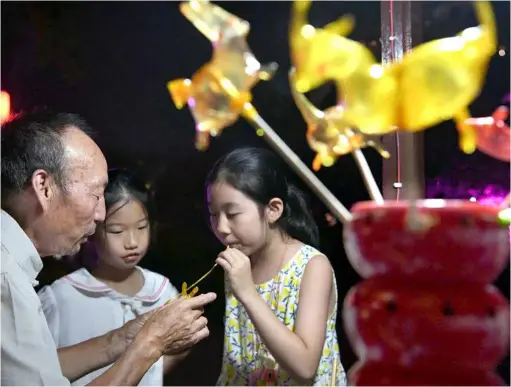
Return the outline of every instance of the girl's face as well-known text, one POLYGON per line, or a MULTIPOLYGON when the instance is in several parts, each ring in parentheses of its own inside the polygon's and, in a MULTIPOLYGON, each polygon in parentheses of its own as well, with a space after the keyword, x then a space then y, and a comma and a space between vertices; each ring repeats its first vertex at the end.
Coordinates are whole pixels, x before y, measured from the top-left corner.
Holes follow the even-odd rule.
POLYGON ((96 234, 96 246, 100 262, 114 268, 122 270, 130 269, 136 266, 145 255, 149 246, 150 230, 148 215, 144 207, 140 202, 131 199, 127 202, 122 202, 113 206, 107 213, 105 222, 96 234))
POLYGON ((263 246, 267 237, 268 226, 259 206, 244 194, 226 183, 220 182, 215 182, 208 188, 207 195, 211 227, 217 238, 225 245, 238 249, 248 256, 249 256, 263 246))

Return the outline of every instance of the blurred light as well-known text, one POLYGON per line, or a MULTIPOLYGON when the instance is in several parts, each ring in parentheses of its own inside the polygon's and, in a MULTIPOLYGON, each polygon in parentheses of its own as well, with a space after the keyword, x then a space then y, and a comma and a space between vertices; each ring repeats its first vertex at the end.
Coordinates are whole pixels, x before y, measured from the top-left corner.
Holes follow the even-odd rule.
POLYGON ((0 94, 0 123, 2 124, 9 119, 11 112, 10 101, 10 97, 9 93, 5 91, 1 91, 0 94))
POLYGON ((394 184, 393 182, 393 187, 396 189, 402 188, 402 183, 400 182, 395 182, 394 184))
POLYGON ((506 226, 510 226, 511 224, 511 208, 506 208, 499 212, 498 217, 499 222, 503 225, 506 226))
POLYGON ((328 225, 328 226, 332 227, 336 225, 337 223, 337 219, 330 213, 326 213, 325 215, 325 219, 328 225))
POLYGON ((475 202, 478 200, 474 197, 472 197, 468 200, 471 202, 475 202))
POLYGON ((499 56, 503 57, 504 56, 506 55, 506 51, 504 49, 500 49, 498 52, 499 56))

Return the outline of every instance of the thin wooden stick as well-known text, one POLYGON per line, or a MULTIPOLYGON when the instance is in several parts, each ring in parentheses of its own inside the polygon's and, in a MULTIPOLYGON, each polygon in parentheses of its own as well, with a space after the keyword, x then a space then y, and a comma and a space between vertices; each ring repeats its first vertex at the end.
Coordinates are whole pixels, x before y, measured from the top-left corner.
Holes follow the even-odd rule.
POLYGON ((383 197, 376 182, 369 166, 365 157, 360 149, 355 149, 352 153, 360 171, 365 184, 371 198, 373 200, 379 205, 383 205, 384 203, 383 197))

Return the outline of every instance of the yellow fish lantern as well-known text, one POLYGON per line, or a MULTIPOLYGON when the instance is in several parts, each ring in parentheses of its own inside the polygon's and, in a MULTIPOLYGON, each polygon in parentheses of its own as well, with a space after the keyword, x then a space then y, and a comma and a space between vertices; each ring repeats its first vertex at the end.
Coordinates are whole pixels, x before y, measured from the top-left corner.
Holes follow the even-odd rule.
POLYGON ((399 127, 411 131, 417 131, 437 124, 447 119, 453 118, 460 134, 460 148, 467 153, 472 153, 476 149, 477 139, 476 131, 465 122, 470 116, 468 107, 479 94, 483 86, 489 61, 497 49, 496 27, 492 7, 488 1, 476 0, 474 5, 480 25, 466 29, 455 37, 440 39, 420 45, 406 55, 398 66, 397 75, 399 79, 400 100, 399 127))
POLYGON ((209 146, 209 138, 220 134, 222 130, 236 122, 246 103, 251 101, 251 89, 261 80, 270 80, 277 69, 278 64, 274 63, 264 66, 259 63, 251 51, 246 41, 250 26, 248 22, 205 0, 191 0, 180 5, 180 9, 184 16, 205 36, 213 43, 213 55, 211 60, 205 64, 189 79, 179 79, 168 82, 167 86, 175 105, 179 109, 188 104, 196 124, 196 145, 198 149, 203 150, 209 146))
POLYGON ((318 109, 301 93, 296 89, 295 74, 292 68, 289 75, 291 90, 295 103, 308 126, 306 138, 311 149, 316 152, 316 156, 313 162, 313 170, 317 171, 323 166, 328 167, 334 164, 338 157, 368 146, 374 147, 382 156, 386 158, 390 157, 389 153, 375 140, 368 140, 365 135, 355 130, 350 128, 344 117, 344 108, 341 104, 329 108, 324 111, 318 109))
POLYGON ((308 23, 307 16, 311 4, 310 0, 301 1, 295 0, 292 4, 291 18, 289 32, 290 47, 292 63, 296 70, 296 88, 300 93, 305 93, 321 85, 329 80, 349 77, 352 72, 360 68, 366 68, 376 62, 372 52, 363 45, 355 41, 345 38, 352 30, 354 26, 354 18, 348 15, 341 18, 327 25, 323 28, 316 28, 308 23))

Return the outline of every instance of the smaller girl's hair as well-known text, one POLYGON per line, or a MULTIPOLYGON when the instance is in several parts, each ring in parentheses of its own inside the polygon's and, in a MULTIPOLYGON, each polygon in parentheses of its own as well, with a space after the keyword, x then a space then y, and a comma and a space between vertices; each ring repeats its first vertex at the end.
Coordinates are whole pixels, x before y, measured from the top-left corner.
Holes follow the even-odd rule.
POLYGON ((145 208, 148 214, 150 220, 154 214, 154 210, 153 203, 150 191, 142 180, 138 179, 135 175, 124 169, 112 169, 108 171, 108 182, 104 193, 107 216, 110 209, 117 204, 121 202, 127 202, 133 199, 141 203, 145 208))
POLYGON ((280 160, 270 152, 261 148, 243 148, 232 151, 218 160, 213 167, 206 180, 206 189, 215 182, 225 182, 243 193, 261 206, 266 206, 272 198, 280 198, 284 203, 284 211, 277 223, 281 230, 291 237, 314 247, 319 248, 319 231, 304 195, 287 177, 284 165, 280 160))

